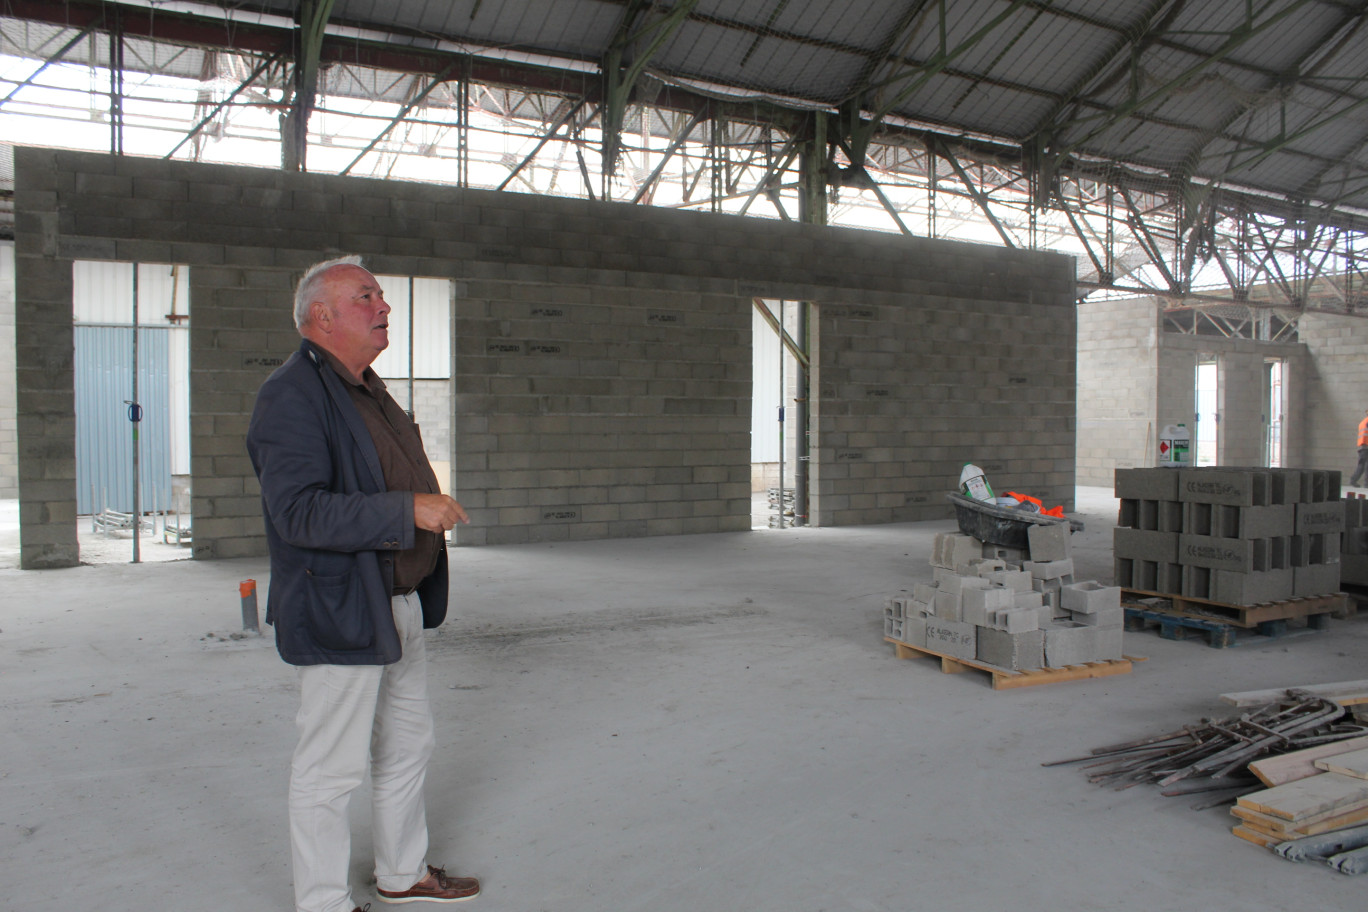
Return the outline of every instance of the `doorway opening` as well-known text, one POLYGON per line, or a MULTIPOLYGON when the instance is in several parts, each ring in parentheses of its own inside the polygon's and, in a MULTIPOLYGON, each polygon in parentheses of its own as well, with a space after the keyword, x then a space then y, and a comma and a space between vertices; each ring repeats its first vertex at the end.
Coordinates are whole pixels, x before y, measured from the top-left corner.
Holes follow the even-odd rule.
POLYGON ((1217 360, 1199 360, 1196 370, 1195 405, 1196 431, 1193 450, 1193 466, 1214 466, 1219 464, 1219 368, 1217 360))
POLYGON ((1285 382, 1286 361, 1282 359, 1267 359, 1264 365, 1264 465, 1274 468, 1284 467, 1286 458, 1284 434, 1286 397, 1285 382))
POLYGON ((419 427, 425 451, 444 494, 453 495, 454 401, 452 347, 454 285, 449 279, 388 275, 376 275, 391 310, 389 321, 389 346, 373 361, 372 368, 385 383, 392 397, 413 419, 419 427))
POLYGON ((808 358, 804 344, 808 329, 808 303, 799 301, 755 298, 753 302, 753 370, 751 422, 752 529, 783 529, 807 523, 808 442, 808 358))
POLYGON ((181 265, 94 261, 73 262, 73 316, 78 545, 84 563, 163 561, 191 558, 192 533, 189 413, 189 268, 181 265))

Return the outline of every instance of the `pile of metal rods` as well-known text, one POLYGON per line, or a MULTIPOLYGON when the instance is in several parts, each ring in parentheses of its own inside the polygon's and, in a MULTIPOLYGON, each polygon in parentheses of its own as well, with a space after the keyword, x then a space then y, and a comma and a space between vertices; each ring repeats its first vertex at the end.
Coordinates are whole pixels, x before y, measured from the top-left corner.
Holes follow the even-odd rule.
MULTIPOLYGON (((1175 732, 1094 749, 1088 756, 1042 764, 1052 766, 1089 761, 1089 781, 1121 790, 1146 782, 1168 788, 1160 794, 1176 796, 1206 791, 1254 791, 1264 787, 1247 769, 1254 760, 1365 734, 1365 726, 1343 721, 1347 710, 1334 702, 1301 691, 1289 690, 1286 699, 1267 704, 1238 716, 1221 720, 1202 719, 1175 732)), ((1194 808, 1209 807, 1232 801, 1240 795, 1232 794, 1194 808)))

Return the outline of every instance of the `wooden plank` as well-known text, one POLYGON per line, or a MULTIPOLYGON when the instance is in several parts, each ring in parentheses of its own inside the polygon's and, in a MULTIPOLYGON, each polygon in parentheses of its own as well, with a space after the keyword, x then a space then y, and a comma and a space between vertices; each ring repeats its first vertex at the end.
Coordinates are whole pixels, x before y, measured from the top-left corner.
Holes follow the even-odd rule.
POLYGON ((894 645, 896 656, 901 659, 922 656, 940 659, 942 672, 947 674, 964 673, 970 670, 984 671, 991 675, 992 689, 1007 689, 1130 673, 1135 662, 1146 661, 1143 657, 1126 656, 1120 660, 1112 660, 1059 668, 1055 667, 1018 671, 968 659, 954 657, 926 648, 904 643, 891 637, 884 637, 885 641, 894 645))
POLYGON ((1142 603, 1142 599, 1160 598, 1169 601, 1169 607, 1162 610, 1194 617, 1210 619, 1214 617, 1240 627, 1253 628, 1270 621, 1306 618, 1311 615, 1344 612, 1349 597, 1342 593, 1337 593, 1295 598, 1285 601, 1246 606, 1189 597, 1173 593, 1163 593, 1146 590, 1122 588, 1122 603, 1149 610, 1161 610, 1142 603))
POLYGON ((1319 769, 1353 777, 1368 780, 1368 748, 1316 759, 1314 763, 1319 769))
POLYGON ((1231 832, 1238 837, 1263 848, 1270 849, 1274 846, 1285 840, 1280 840, 1266 836, 1241 824, 1232 828, 1231 832))
POLYGON ((1353 699, 1357 698, 1359 702, 1368 701, 1368 680, 1309 685, 1299 685, 1292 688, 1285 688, 1221 694, 1219 698, 1222 702, 1241 707, 1262 705, 1286 699, 1286 690, 1293 689, 1304 691, 1339 702, 1340 698, 1353 699))
POLYGON ((1292 839, 1329 832, 1347 827, 1361 824, 1368 820, 1368 804, 1354 806, 1348 809, 1336 809, 1324 814, 1314 815, 1295 823, 1263 814, 1237 805, 1231 808, 1231 813, 1251 827, 1265 833, 1285 839, 1292 839))
POLYGON ((1315 760, 1361 749, 1368 748, 1368 736, 1360 736, 1270 757, 1262 758, 1249 764, 1248 769, 1266 785, 1271 787, 1315 775, 1323 771, 1315 767, 1315 760))
POLYGON ((1253 793, 1237 799, 1237 806, 1249 808, 1271 816, 1293 821, 1299 821, 1316 814, 1368 801, 1368 781, 1329 772, 1323 773, 1253 793))

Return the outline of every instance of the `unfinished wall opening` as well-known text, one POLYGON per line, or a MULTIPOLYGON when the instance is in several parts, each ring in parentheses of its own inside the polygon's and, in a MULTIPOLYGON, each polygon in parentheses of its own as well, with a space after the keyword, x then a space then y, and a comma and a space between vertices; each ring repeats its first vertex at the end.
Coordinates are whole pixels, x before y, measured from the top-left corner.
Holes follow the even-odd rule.
POLYGON ((1263 418, 1264 464, 1269 467, 1283 467, 1286 463, 1284 432, 1285 423, 1286 391, 1285 383, 1287 364, 1284 359, 1272 358, 1264 360, 1264 403, 1263 418))
POLYGON ((192 535, 189 412, 189 270, 181 265, 76 260, 72 276, 78 542, 83 563, 187 559, 191 556, 192 535))
POLYGON ((453 283, 446 279, 390 275, 376 275, 391 310, 389 321, 389 344, 372 365, 397 403, 411 415, 419 426, 426 453, 444 493, 452 494, 454 412, 452 342, 453 283))
POLYGON ((752 505, 752 528, 783 529, 806 523, 807 433, 806 356, 799 340, 805 338, 807 327, 807 304, 798 301, 756 298, 753 302, 753 362, 751 419, 752 505))
POLYGON ((1195 382, 1195 417, 1196 425, 1192 448, 1192 464, 1198 466, 1213 466, 1219 464, 1219 429, 1220 415, 1219 362, 1209 356, 1201 356, 1197 362, 1195 382))

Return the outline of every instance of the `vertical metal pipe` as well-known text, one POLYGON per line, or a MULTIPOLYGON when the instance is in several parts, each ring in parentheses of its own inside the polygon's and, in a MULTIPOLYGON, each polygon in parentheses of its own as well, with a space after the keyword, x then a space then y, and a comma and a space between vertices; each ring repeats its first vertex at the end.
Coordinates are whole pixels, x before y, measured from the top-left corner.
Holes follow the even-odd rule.
MULTIPOLYGON (((784 510, 785 492, 785 404, 786 389, 784 367, 787 355, 782 343, 782 335, 779 350, 779 405, 778 409, 779 437, 778 505, 779 528, 785 528, 784 510)), ((785 317, 785 302, 780 300, 779 325, 783 330, 785 317)))
POLYGON ((130 406, 130 421, 132 425, 133 519, 133 563, 140 563, 140 530, 141 526, 140 481, 139 424, 141 417, 141 408, 138 401, 139 391, 138 377, 139 369, 139 350, 138 345, 139 323, 139 267, 136 261, 133 265, 133 279, 132 283, 133 299, 132 386, 132 402, 130 406))
MULTIPOLYGON (((809 369, 798 363, 796 369, 797 393, 795 399, 796 430, 795 493, 795 514, 794 525, 806 525, 808 520, 808 477, 810 462, 810 444, 809 413, 810 379, 809 369)), ((797 336, 799 344, 811 363, 811 347, 809 341, 809 314, 811 302, 799 302, 797 316, 798 321, 797 336)))
POLYGON ((415 363, 414 350, 415 333, 414 322, 415 312, 414 299, 415 282, 413 276, 408 276, 408 400, 410 417, 416 421, 416 405, 414 397, 414 367, 415 363))

